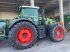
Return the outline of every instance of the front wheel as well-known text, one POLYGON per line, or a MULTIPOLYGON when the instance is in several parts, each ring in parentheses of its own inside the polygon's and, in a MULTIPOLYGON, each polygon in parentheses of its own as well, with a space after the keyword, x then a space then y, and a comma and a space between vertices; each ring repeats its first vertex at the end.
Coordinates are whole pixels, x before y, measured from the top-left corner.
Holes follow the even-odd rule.
POLYGON ((57 42, 62 41, 64 38, 64 30, 62 26, 58 25, 54 26, 53 28, 49 29, 50 33, 49 35, 51 40, 57 42))
POLYGON ((25 21, 23 22, 19 22, 12 27, 9 32, 9 37, 8 35, 9 39, 9 43, 10 41, 11 43, 15 48, 20 49, 25 49, 33 46, 35 43, 37 39, 37 30, 33 24, 25 21))

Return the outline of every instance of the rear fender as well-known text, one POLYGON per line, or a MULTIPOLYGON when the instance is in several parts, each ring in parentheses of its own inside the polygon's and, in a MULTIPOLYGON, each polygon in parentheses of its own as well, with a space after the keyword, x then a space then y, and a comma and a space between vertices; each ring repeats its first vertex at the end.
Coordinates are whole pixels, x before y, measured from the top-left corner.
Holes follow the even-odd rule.
POLYGON ((18 22, 22 21, 26 21, 32 23, 34 26, 35 24, 33 23, 36 23, 32 20, 26 19, 16 19, 12 20, 9 26, 9 30, 11 27, 14 27, 12 26, 18 22))

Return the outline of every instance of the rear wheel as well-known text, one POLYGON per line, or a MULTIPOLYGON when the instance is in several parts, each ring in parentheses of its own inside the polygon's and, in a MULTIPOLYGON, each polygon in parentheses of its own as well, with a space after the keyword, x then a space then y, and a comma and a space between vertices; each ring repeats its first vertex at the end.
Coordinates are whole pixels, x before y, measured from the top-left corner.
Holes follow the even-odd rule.
POLYGON ((57 42, 62 41, 64 38, 64 31, 62 26, 58 25, 57 25, 55 26, 54 27, 54 28, 49 29, 50 33, 49 35, 51 40, 57 42))
POLYGON ((22 22, 19 22, 12 27, 9 32, 9 42, 11 42, 11 43, 15 48, 20 49, 25 49, 33 46, 37 39, 37 31, 34 25, 28 22, 24 22, 26 21, 22 22))

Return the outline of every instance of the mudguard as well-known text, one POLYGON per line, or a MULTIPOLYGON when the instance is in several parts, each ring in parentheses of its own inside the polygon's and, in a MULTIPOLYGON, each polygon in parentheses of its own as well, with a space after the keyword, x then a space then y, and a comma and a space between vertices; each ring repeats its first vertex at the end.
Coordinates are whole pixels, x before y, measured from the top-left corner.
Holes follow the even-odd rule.
POLYGON ((10 23, 9 28, 10 28, 16 23, 22 21, 27 21, 32 23, 35 24, 34 20, 30 18, 25 19, 27 18, 23 19, 25 18, 16 18, 18 19, 13 19, 10 23))

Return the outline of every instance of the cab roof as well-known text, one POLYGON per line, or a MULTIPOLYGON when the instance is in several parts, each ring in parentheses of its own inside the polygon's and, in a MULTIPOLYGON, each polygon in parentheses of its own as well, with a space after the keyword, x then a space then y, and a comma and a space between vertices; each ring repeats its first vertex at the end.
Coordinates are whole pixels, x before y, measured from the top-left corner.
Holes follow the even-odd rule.
POLYGON ((39 7, 33 6, 20 6, 20 8, 34 8, 39 9, 39 7))

